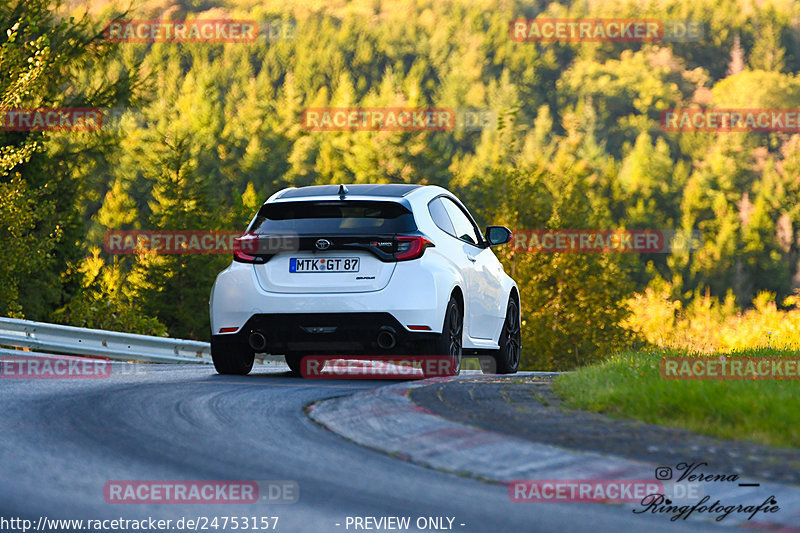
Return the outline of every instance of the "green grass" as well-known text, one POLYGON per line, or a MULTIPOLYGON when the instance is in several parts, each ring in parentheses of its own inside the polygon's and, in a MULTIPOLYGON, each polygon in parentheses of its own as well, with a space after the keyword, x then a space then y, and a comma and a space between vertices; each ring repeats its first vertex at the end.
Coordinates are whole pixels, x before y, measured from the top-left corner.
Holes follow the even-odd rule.
MULTIPOLYGON (((663 425, 681 427, 697 432, 718 437, 793 448, 800 447, 800 380, 719 380, 695 381, 663 379, 660 374, 659 363, 663 357, 674 356, 721 357, 718 355, 701 355, 675 351, 658 350, 647 352, 626 352, 614 355, 603 362, 559 376, 554 383, 554 389, 569 407, 601 413, 620 418, 630 418, 663 425)), ((745 356, 762 357, 800 357, 800 352, 763 348, 727 354, 729 358, 745 356)))

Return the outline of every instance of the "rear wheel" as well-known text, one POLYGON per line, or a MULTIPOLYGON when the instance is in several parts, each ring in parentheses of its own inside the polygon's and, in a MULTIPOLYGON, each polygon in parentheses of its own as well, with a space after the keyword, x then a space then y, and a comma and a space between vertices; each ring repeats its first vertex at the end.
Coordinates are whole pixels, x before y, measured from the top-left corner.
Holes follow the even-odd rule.
POLYGON ((211 340, 211 354, 214 366, 219 374, 234 375, 245 375, 250 372, 254 363, 254 359, 255 353, 246 343, 239 340, 233 335, 218 336, 214 335, 211 340))
MULTIPOLYGON (((446 309, 444 322, 442 332, 438 339, 433 341, 431 355, 448 356, 448 366, 446 375, 454 376, 460 374, 462 354, 463 316, 457 300, 452 296, 446 309)), ((436 373, 435 375, 439 376, 442 374, 436 373)))
POLYGON ((509 374, 516 373, 519 367, 521 351, 521 334, 519 310, 516 300, 511 296, 508 303, 505 321, 504 321, 499 340, 499 348, 494 354, 497 374, 509 374))

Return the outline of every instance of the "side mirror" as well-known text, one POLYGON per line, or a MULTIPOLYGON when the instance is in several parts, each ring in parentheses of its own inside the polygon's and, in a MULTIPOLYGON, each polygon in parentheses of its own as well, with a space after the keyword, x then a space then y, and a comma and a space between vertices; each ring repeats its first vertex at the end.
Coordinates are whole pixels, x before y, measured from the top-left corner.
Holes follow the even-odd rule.
POLYGON ((496 246, 504 244, 510 241, 513 235, 513 233, 507 228, 503 226, 488 226, 485 233, 485 240, 488 242, 489 246, 496 246))

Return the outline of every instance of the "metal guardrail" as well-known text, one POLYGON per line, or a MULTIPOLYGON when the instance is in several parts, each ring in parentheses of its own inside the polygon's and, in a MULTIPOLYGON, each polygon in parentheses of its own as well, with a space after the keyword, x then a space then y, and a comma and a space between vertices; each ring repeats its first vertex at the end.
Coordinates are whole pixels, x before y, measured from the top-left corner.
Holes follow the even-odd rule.
POLYGON ((107 357, 112 360, 166 363, 211 363, 209 343, 195 341, 82 328, 16 319, 0 317, 0 346, 12 346, 63 354, 107 357))

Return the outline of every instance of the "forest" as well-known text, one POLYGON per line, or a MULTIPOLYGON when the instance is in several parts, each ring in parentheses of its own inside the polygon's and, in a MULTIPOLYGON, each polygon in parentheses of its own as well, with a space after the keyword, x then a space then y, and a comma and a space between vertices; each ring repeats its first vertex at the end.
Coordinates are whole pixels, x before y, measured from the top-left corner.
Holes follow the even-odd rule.
POLYGON ((243 231, 260 204, 283 187, 333 183, 416 183, 446 186, 466 203, 481 226, 499 223, 519 232, 546 229, 654 229, 698 237, 695 246, 673 248, 667 253, 537 253, 507 244, 495 251, 520 288, 523 318, 523 369, 564 370, 595 362, 618 350, 651 345, 706 351, 765 345, 797 347, 800 330, 800 127, 761 131, 713 131, 665 127, 663 113, 681 109, 800 110, 800 3, 790 0, 705 0, 544 2, 508 0, 283 0, 154 0, 145 2, 12 0, 0 4, 0 109, 95 108, 103 112, 102 126, 80 130, 19 130, 0 123, 0 315, 88 327, 203 340, 209 339, 208 296, 215 277, 232 260, 229 254, 111 254, 102 246, 107 232, 133 230, 243 231), (305 110, 350 107, 455 109, 456 126, 415 130, 337 130, 307 127, 305 110), (659 20, 672 37, 654 40, 531 40, 513 36, 513 20, 542 19, 659 20), (255 21, 259 30, 254 38, 219 42, 130 42, 106 30, 114 20, 222 20, 255 21), (685 37, 673 30, 683 22, 693 30, 685 37))

